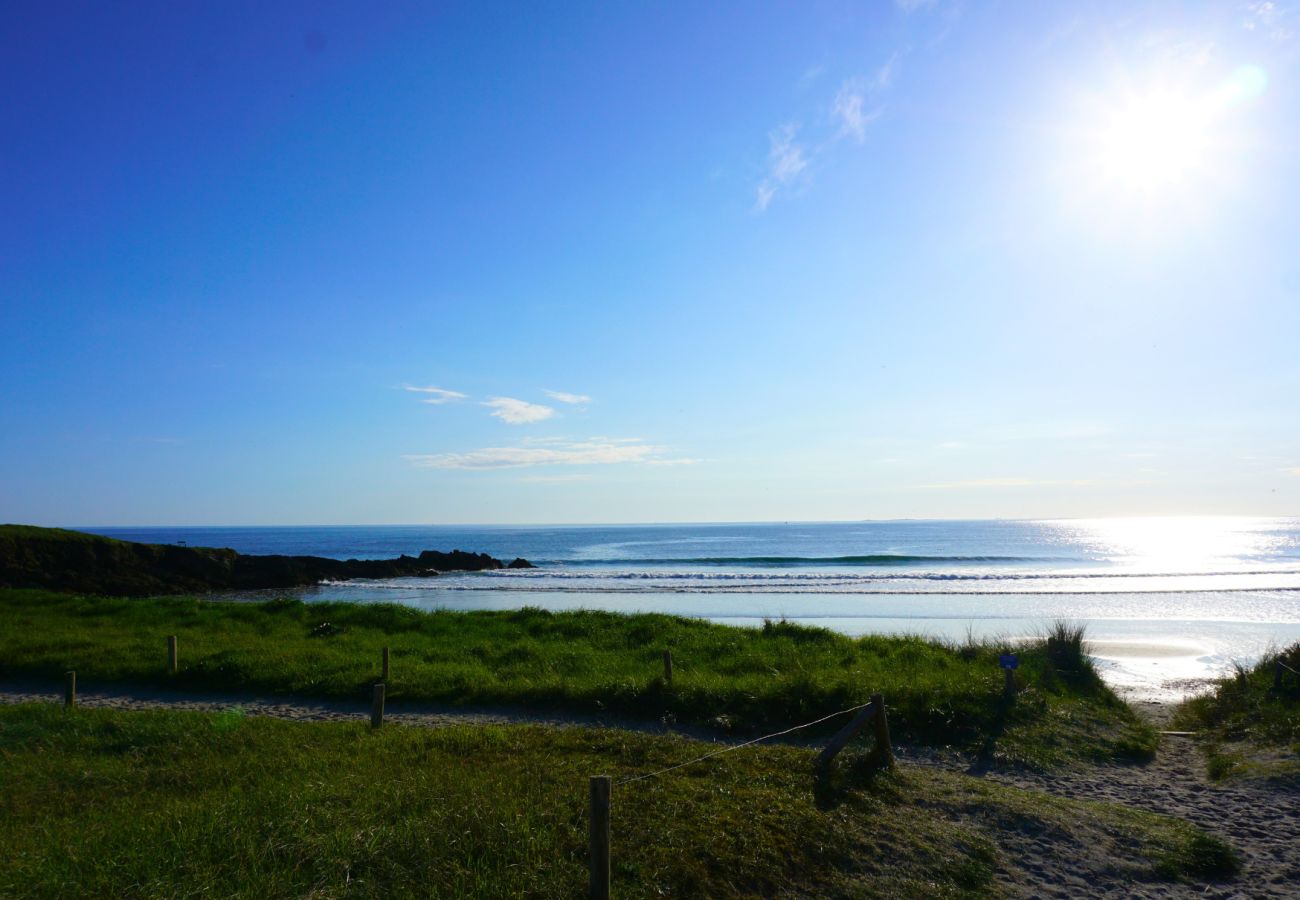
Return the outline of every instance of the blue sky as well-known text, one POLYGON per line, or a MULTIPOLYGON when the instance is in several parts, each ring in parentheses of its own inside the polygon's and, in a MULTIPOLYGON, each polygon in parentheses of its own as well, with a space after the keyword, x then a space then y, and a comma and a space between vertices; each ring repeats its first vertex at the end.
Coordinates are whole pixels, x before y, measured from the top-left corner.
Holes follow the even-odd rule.
POLYGON ((7 3, 0 13, 0 326, 0 519, 48 524, 510 523, 1300 513, 1300 4, 878 2, 793 4, 331 4, 7 3))

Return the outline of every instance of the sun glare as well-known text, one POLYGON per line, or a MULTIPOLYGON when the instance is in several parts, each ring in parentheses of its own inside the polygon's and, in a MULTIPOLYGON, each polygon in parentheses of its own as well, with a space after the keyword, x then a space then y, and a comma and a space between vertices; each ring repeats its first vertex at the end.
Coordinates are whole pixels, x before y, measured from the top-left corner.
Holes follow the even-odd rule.
POLYGON ((1262 70, 1254 66, 1244 66, 1216 85, 1168 76, 1151 78, 1144 84, 1129 82, 1092 96, 1078 115, 1076 162, 1087 175, 1079 185, 1085 194, 1137 199, 1147 204, 1158 200, 1191 199, 1230 175, 1240 161, 1236 153, 1243 145, 1245 124, 1237 113, 1244 102, 1262 93, 1267 81, 1262 70))
POLYGON ((1214 124, 1209 103, 1166 91, 1159 91, 1147 95, 1130 97, 1112 111, 1097 132, 1097 156, 1101 178, 1131 189, 1150 192, 1186 182, 1209 163, 1214 124))

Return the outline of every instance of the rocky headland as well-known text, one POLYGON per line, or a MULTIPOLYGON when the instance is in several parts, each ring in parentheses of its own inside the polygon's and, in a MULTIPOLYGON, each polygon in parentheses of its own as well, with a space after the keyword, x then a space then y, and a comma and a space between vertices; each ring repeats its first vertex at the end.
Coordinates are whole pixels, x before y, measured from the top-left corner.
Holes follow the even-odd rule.
MULTIPOLYGON (((507 564, 488 555, 457 550, 446 552, 427 550, 416 556, 403 555, 391 560, 341 560, 311 556, 247 555, 230 549, 135 543, 68 530, 4 524, 0 529, 0 587, 32 587, 121 596, 159 595, 199 591, 280 588, 359 578, 427 577, 454 571, 477 571, 507 568, 507 564)), ((515 559, 508 568, 533 568, 527 560, 515 559)))

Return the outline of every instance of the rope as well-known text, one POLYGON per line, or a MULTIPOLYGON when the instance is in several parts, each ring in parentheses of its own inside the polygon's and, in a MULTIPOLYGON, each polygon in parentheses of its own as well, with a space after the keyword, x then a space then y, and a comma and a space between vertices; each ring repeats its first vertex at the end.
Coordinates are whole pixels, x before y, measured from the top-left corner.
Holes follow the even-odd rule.
POLYGON ((782 736, 806 728, 823 723, 833 718, 860 710, 870 705, 870 701, 854 707, 838 711, 813 721, 798 725, 739 744, 726 747, 660 770, 622 780, 614 783, 616 787, 659 776, 710 758, 741 749, 772 738, 782 736))
POLYGON ((1275 663, 1295 675, 1300 676, 1300 672, 1278 659, 1275 663))

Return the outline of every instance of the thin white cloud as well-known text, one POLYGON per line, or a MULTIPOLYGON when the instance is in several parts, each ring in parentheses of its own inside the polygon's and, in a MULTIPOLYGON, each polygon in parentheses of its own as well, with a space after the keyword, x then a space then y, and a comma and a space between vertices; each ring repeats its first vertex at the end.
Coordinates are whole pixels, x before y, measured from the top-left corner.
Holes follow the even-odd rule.
POLYGON ((878 108, 866 110, 867 94, 860 81, 851 78, 843 83, 833 103, 832 114, 840 125, 839 136, 850 136, 859 144, 865 141, 867 126, 881 115, 882 110, 878 108))
POLYGON ((570 393, 561 391, 543 390, 544 394, 556 401, 572 405, 583 405, 591 403, 592 399, 590 396, 570 393))
POLYGON ((819 132, 811 143, 796 140, 802 127, 796 122, 789 122, 769 132, 769 153, 765 172, 755 188, 754 213, 763 213, 779 193, 797 183, 805 174, 814 160, 827 152, 842 138, 849 137, 859 144, 865 143, 867 128, 884 114, 883 94, 892 86, 903 51, 894 53, 871 77, 854 77, 843 81, 831 102, 829 120, 835 131, 825 134, 826 118, 820 117, 813 129, 819 132))
POLYGON ((593 476, 587 473, 576 473, 572 474, 552 475, 537 475, 520 477, 518 481, 522 483, 565 483, 591 480, 593 476))
POLYGON ((808 162, 803 145, 794 142, 799 126, 795 123, 789 123, 768 133, 770 144, 767 173, 756 188, 755 212, 764 212, 779 189, 790 185, 806 169, 808 162))
POLYGON ((505 397, 493 397, 482 404, 493 409, 491 415, 498 418, 507 423, 515 425, 536 423, 551 418, 556 410, 550 407, 513 398, 505 397))
POLYGON ((1287 27, 1288 9, 1271 0, 1256 0, 1256 2, 1247 2, 1244 6, 1246 16, 1242 24, 1246 30, 1261 32, 1276 41, 1283 42, 1289 41, 1294 35, 1291 29, 1287 27))
POLYGON ((466 394, 433 386, 417 386, 409 384, 403 384, 402 389, 409 392, 432 395, 422 398, 422 402, 436 405, 467 398, 466 394))
POLYGON ((818 64, 809 67, 804 71, 800 78, 798 83, 801 88, 805 88, 810 86, 824 75, 827 67, 823 64, 818 64))
POLYGON ((1281 469, 1282 472, 1290 475, 1300 477, 1300 466, 1296 467, 1289 467, 1281 469))
POLYGON ((877 90, 883 90, 889 88, 893 83, 901 56, 900 52, 895 52, 876 72, 871 85, 877 90))
POLYGON ((928 489, 996 488, 1003 487, 1038 487, 1061 486, 1091 486, 1099 483, 1094 480, 1038 480, 1021 477, 995 477, 942 483, 919 485, 923 488, 928 489))
POLYGON ((674 461, 665 456, 666 449, 657 445, 608 440, 604 441, 589 440, 539 446, 492 447, 458 453, 407 455, 403 457, 416 467, 442 469, 487 470, 541 466, 563 466, 641 464, 672 464, 674 461))

